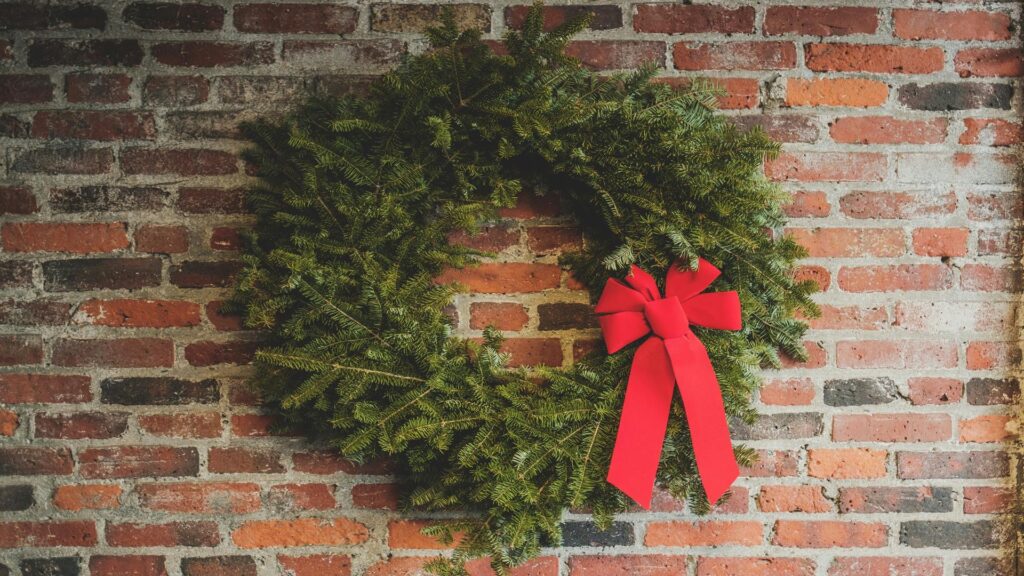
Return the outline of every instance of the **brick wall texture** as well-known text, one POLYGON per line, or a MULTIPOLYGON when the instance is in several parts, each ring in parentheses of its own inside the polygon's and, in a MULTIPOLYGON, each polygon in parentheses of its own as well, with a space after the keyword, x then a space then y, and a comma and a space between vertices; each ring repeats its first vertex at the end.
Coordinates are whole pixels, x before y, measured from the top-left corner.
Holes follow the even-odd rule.
MULTIPOLYGON (((0 575, 261 576, 408 575, 440 546, 418 533, 424 519, 395 513, 396 491, 387 463, 353 466, 305 440, 271 435, 256 397, 243 385, 255 338, 217 310, 237 267, 238 230, 252 221, 243 211, 242 190, 250 181, 239 158, 238 121, 282 111, 306 93, 363 91, 368 79, 424 45, 421 29, 440 11, 436 3, 204 1, 185 3, 86 0, 76 3, 0 3, 0 575)), ((810 361, 768 373, 758 399, 761 421, 732 432, 760 452, 760 462, 739 479, 732 499, 705 518, 663 494, 652 512, 624 514, 608 532, 597 532, 585 515, 567 514, 565 543, 515 572, 519 576, 884 576, 978 576, 996 574, 993 526, 1007 493, 1008 461, 1001 444, 1020 357, 1015 316, 1022 203, 1014 187, 1012 146, 1020 141, 1020 5, 1010 2, 879 0, 658 3, 599 1, 545 9, 550 24, 589 8, 595 19, 570 50, 593 68, 611 70, 655 62, 666 82, 683 86, 694 76, 716 77, 727 90, 720 105, 743 126, 762 126, 785 145, 766 172, 794 194, 788 230, 811 251, 799 273, 820 283, 823 311, 806 338, 810 361)), ((497 262, 454 274, 475 291, 458 299, 459 329, 472 336, 489 323, 507 331, 513 360, 522 364, 567 364, 597 337, 585 295, 556 264, 558 252, 581 241, 581 232, 560 216, 557 202, 524 201, 480 237, 453 239, 499 251, 497 262)), ((460 22, 481 26, 492 39, 523 22, 524 4, 454 4, 460 22)), ((491 573, 479 562, 473 575, 491 573)))

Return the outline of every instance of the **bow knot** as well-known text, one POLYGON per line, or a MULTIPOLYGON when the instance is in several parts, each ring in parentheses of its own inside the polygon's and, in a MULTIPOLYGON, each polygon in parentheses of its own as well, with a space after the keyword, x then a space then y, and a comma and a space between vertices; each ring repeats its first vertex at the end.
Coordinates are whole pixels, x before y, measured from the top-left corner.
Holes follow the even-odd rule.
POLYGON ((721 272, 702 258, 696 270, 683 270, 674 263, 667 275, 664 299, 653 277, 634 265, 624 283, 610 278, 595 308, 609 354, 652 333, 636 350, 627 386, 621 419, 607 479, 645 508, 649 507, 675 386, 679 388, 691 434, 696 462, 708 499, 713 503, 720 498, 738 475, 738 466, 734 458, 720 389, 706 349, 689 328, 691 324, 715 329, 738 330, 741 326, 740 304, 736 291, 703 293, 721 272))

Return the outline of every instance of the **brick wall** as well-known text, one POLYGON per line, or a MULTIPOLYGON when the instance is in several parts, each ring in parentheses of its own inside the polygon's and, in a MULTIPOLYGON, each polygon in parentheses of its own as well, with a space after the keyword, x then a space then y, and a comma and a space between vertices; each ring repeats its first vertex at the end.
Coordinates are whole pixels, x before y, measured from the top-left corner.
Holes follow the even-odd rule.
MULTIPOLYGON (((395 494, 386 463, 355 467, 300 439, 269 436, 267 419, 243 384, 254 338, 217 310, 236 265, 237 230, 247 224, 239 191, 248 181, 237 155, 237 121, 286 108, 305 92, 349 92, 423 42, 418 30, 438 12, 433 4, 342 3, 264 4, 228 0, 176 5, 86 0, 84 4, 0 3, 0 475, 0 574, 183 575, 411 575, 437 545, 417 532, 422 522, 393 513, 395 494)), ((667 82, 683 84, 693 75, 715 76, 729 90, 721 105, 743 125, 761 125, 784 144, 784 154, 766 170, 794 193, 790 229, 812 253, 799 273, 821 283, 824 313, 807 336, 810 361, 769 374, 758 401, 764 418, 733 433, 761 451, 761 462, 739 480, 732 501, 699 520, 681 503, 660 495, 655 512, 623 515, 609 532, 596 533, 583 515, 569 515, 565 547, 551 551, 516 574, 540 576, 690 575, 975 576, 992 574, 994 514, 1005 500, 1007 461, 1000 445, 1019 358, 1015 317, 1021 202, 1013 187, 1010 145, 1019 142, 1019 6, 1013 2, 846 1, 839 8, 771 2, 748 4, 593 3, 594 23, 571 50, 593 67, 608 69, 657 62, 667 82)), ((462 240, 500 251, 500 262, 459 274, 477 293, 458 299, 460 328, 469 335, 491 322, 507 331, 518 363, 566 363, 596 337, 584 296, 555 264, 558 252, 581 239, 550 203, 525 202, 482 237, 462 240)), ((522 21, 523 5, 458 4, 460 21, 483 26, 493 38, 522 21)), ((552 24, 581 8, 549 7, 552 24)))

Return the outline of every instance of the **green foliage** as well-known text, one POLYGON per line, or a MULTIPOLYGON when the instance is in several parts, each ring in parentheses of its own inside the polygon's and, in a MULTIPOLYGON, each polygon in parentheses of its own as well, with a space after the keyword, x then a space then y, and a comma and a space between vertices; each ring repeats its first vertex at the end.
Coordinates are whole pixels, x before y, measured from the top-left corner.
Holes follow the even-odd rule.
MULTIPOLYGON (((562 260, 596 296, 608 275, 620 275, 634 262, 661 279, 674 259, 693 265, 701 255, 724 270, 712 290, 737 289, 744 309, 743 331, 700 331, 715 366, 729 415, 749 419, 755 416, 749 402, 762 366, 778 364, 777 350, 800 357, 803 328, 794 312, 813 313, 812 285, 793 282, 790 269, 802 251, 793 241, 764 233, 783 224, 783 194, 761 175, 761 163, 777 149, 760 131, 742 132, 713 110, 714 88, 698 82, 682 93, 651 81, 652 69, 617 77, 599 77, 563 55, 564 44, 581 22, 545 35, 538 9, 532 11, 522 32, 507 35, 508 55, 497 55, 472 31, 458 32, 451 20, 429 34, 434 47, 378 81, 369 97, 314 101, 282 123, 247 127, 257 145, 249 155, 265 185, 250 194, 257 218, 234 303, 243 310, 249 327, 266 330, 266 345, 258 352, 255 384, 292 424, 330 442, 346 457, 360 462, 386 455, 394 459, 406 484, 405 505, 423 510, 460 512, 454 520, 431 529, 442 538, 465 532, 454 558, 433 564, 439 574, 463 574, 462 561, 486 554, 499 574, 560 540, 560 517, 567 507, 587 507, 603 524, 628 506, 624 496, 604 481, 634 346, 609 357, 603 350, 569 368, 532 373, 507 368, 498 333, 489 332, 481 345, 454 336, 443 310, 456 289, 432 281, 444 268, 468 265, 482 255, 447 242, 452 230, 475 230, 525 193, 559 193, 587 236, 586 247, 562 260)), ((659 472, 659 484, 706 510, 680 402, 675 403, 659 472)), ((751 450, 737 448, 740 462, 750 462, 751 450)))

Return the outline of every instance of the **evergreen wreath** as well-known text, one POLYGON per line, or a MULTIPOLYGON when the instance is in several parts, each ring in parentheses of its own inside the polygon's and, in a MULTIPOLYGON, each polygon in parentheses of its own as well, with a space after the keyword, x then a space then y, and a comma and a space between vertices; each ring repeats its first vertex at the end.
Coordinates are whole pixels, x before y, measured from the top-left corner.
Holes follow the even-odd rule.
MULTIPOLYGON (((737 290, 743 307, 742 331, 696 330, 714 363, 728 415, 751 421, 756 415, 750 403, 762 367, 779 365, 779 352, 802 359, 804 325, 795 314, 814 314, 813 282, 793 280, 792 267, 804 251, 792 239, 769 232, 785 223, 781 207, 788 197, 762 175, 762 162, 778 149, 760 130, 742 131, 714 110, 716 89, 701 81, 680 92, 653 81, 654 69, 611 77, 593 74, 563 52, 570 37, 587 24, 582 19, 544 34, 540 5, 535 5, 521 31, 505 35, 505 53, 497 53, 474 31, 459 31, 450 15, 428 35, 432 47, 376 81, 369 96, 314 100, 282 122, 252 124, 245 129, 257 145, 247 155, 263 183, 248 196, 257 221, 249 241, 234 303, 250 328, 265 330, 266 338, 256 358, 255 386, 289 423, 327 441, 349 460, 360 461, 386 456, 394 460, 404 485, 403 506, 449 513, 427 532, 445 541, 459 540, 452 558, 438 558, 430 566, 438 574, 464 574, 465 560, 485 555, 499 574, 561 541, 560 518, 567 507, 590 510, 601 527, 629 506, 625 496, 605 481, 634 345, 610 356, 603 348, 567 369, 508 369, 497 330, 486 329, 482 343, 456 337, 444 310, 459 287, 434 281, 445 268, 468 266, 487 254, 448 243, 453 231, 474 232, 525 193, 558 193, 586 236, 584 247, 560 260, 596 296, 609 276, 622 276, 634 262, 660 280, 675 260, 695 268, 701 256, 724 271, 711 290, 737 290)), ((710 508, 700 486, 681 404, 674 401, 657 483, 701 513, 710 508)), ((734 450, 741 464, 751 464, 754 451, 740 446, 734 450)))

